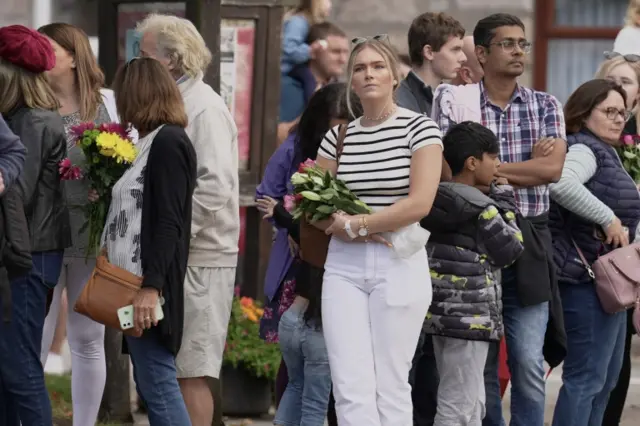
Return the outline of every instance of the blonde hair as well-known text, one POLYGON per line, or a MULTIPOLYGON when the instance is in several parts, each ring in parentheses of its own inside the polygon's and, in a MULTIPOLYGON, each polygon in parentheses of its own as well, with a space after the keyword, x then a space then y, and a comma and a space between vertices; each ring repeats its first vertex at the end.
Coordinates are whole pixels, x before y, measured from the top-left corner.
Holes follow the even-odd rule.
POLYGON ((24 106, 28 108, 57 111, 59 107, 59 103, 53 91, 47 81, 44 73, 33 73, 17 66, 3 59, 0 59, 0 114, 6 114, 18 107, 24 106))
MULTIPOLYGON (((394 81, 392 94, 391 95, 393 98, 395 89, 399 83, 400 79, 398 68, 398 60, 394 50, 387 42, 371 38, 357 44, 353 47, 348 61, 347 70, 347 87, 352 87, 353 76, 355 61, 358 54, 366 48, 370 48, 382 56, 386 64, 392 75, 394 81)), ((357 116, 353 113, 351 98, 353 92, 349 89, 346 93, 346 101, 348 110, 351 115, 355 117, 357 116)))
POLYGON ((595 75, 595 78, 606 79, 613 69, 625 64, 629 65, 634 72, 636 77, 639 89, 638 92, 634 98, 635 102, 632 112, 635 118, 637 123, 640 123, 640 106, 638 100, 638 96, 640 93, 640 62, 629 62, 621 55, 606 60, 601 63, 595 75))
POLYGON ((42 33, 56 42, 74 58, 76 67, 74 71, 78 89, 79 105, 79 110, 80 116, 83 121, 95 121, 99 106, 103 101, 100 89, 104 86, 105 78, 92 51, 88 37, 82 29, 66 23, 52 23, 39 28, 38 32, 42 33))
POLYGON ((637 26, 636 22, 636 18, 640 8, 640 0, 630 0, 627 9, 625 17, 625 26, 637 26))
POLYGON ((293 14, 303 14, 308 21, 309 21, 309 25, 312 25, 324 22, 327 17, 323 15, 322 4, 320 4, 325 0, 301 0, 299 6, 294 9, 293 14))
POLYGON ((153 33, 157 38, 158 48, 160 52, 173 62, 180 71, 190 77, 196 77, 200 72, 204 73, 212 60, 212 55, 203 38, 194 25, 189 20, 171 15, 151 14, 136 26, 136 30, 140 33, 153 33))

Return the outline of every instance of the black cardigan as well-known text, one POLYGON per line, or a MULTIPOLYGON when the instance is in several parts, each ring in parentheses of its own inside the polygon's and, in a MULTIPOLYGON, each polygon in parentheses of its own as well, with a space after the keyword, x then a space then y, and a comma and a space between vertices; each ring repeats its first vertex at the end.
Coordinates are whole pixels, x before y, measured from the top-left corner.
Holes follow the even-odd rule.
POLYGON ((196 154, 191 141, 183 128, 172 125, 166 125, 158 133, 153 140, 144 174, 144 179, 141 233, 141 260, 143 275, 143 287, 151 287, 160 290, 165 300, 163 309, 165 318, 159 322, 163 343, 175 356, 178 352, 182 341, 184 310, 184 299, 183 290, 189 252, 192 212, 192 197, 196 180, 197 167, 196 154))

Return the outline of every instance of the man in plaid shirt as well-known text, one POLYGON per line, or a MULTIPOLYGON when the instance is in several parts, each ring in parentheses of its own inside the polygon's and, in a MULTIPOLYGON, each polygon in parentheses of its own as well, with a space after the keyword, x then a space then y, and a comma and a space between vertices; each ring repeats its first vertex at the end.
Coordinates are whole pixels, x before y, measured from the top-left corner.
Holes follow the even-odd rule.
MULTIPOLYGON (((519 18, 506 14, 494 14, 478 22, 473 32, 477 57, 484 70, 484 79, 479 83, 482 124, 494 132, 499 139, 501 164, 498 177, 506 178, 517 189, 515 195, 520 214, 519 221, 525 237, 525 253, 515 266, 502 270, 503 312, 506 334, 509 366, 512 377, 511 426, 544 426, 545 395, 543 346, 549 318, 549 305, 555 285, 552 267, 545 252, 551 252, 551 236, 547 225, 549 205, 549 184, 558 181, 561 176, 566 150, 565 124, 561 105, 556 98, 546 93, 532 90, 519 85, 516 80, 524 72, 525 55, 531 50, 531 43, 525 39, 524 26, 519 18)), ((486 379, 487 402, 484 426, 503 426, 497 370, 497 349, 488 355, 487 368, 492 377, 486 379)), ((444 135, 454 123, 439 107, 440 112, 436 118, 444 135)))

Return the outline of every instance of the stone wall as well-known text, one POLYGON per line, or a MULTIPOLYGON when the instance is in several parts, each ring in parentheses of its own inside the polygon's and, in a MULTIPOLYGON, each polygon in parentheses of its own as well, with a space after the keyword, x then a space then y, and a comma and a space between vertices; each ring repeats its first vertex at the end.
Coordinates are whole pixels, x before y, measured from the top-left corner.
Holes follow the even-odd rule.
MULTIPOLYGON (((534 6, 535 0, 375 0, 334 0, 333 19, 350 37, 361 36, 370 36, 384 33, 389 34, 392 43, 402 52, 407 52, 407 32, 411 22, 415 16, 425 12, 442 12, 449 13, 461 22, 467 30, 467 34, 471 34, 475 23, 480 19, 492 13, 503 12, 515 14, 523 20, 528 38, 533 41, 533 29, 534 6)), ((520 81, 525 85, 530 85, 532 71, 531 67, 532 57, 530 59, 527 69, 520 81)))

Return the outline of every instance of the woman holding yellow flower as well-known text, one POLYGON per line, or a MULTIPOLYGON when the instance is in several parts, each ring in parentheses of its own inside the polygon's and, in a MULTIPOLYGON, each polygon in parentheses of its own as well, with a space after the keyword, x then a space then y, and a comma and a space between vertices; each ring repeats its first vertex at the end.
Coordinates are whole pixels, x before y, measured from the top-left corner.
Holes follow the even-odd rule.
POLYGON ((106 137, 96 141, 101 150, 111 154, 116 161, 127 161, 127 156, 132 154, 135 158, 125 173, 114 185, 103 238, 103 243, 111 263, 143 278, 142 287, 133 301, 135 328, 145 331, 140 338, 126 336, 126 342, 133 365, 137 388, 146 404, 151 426, 173 425, 190 426, 191 422, 178 384, 175 361, 182 339, 184 308, 183 286, 189 251, 192 197, 196 178, 196 156, 193 146, 184 129, 188 122, 182 98, 173 78, 160 62, 149 58, 139 58, 131 61, 118 71, 114 83, 117 107, 123 121, 129 123, 138 130, 140 138, 136 146, 137 156, 130 152, 114 138, 106 137), (155 316, 155 309, 158 303, 163 304, 164 320, 158 321, 155 316))

